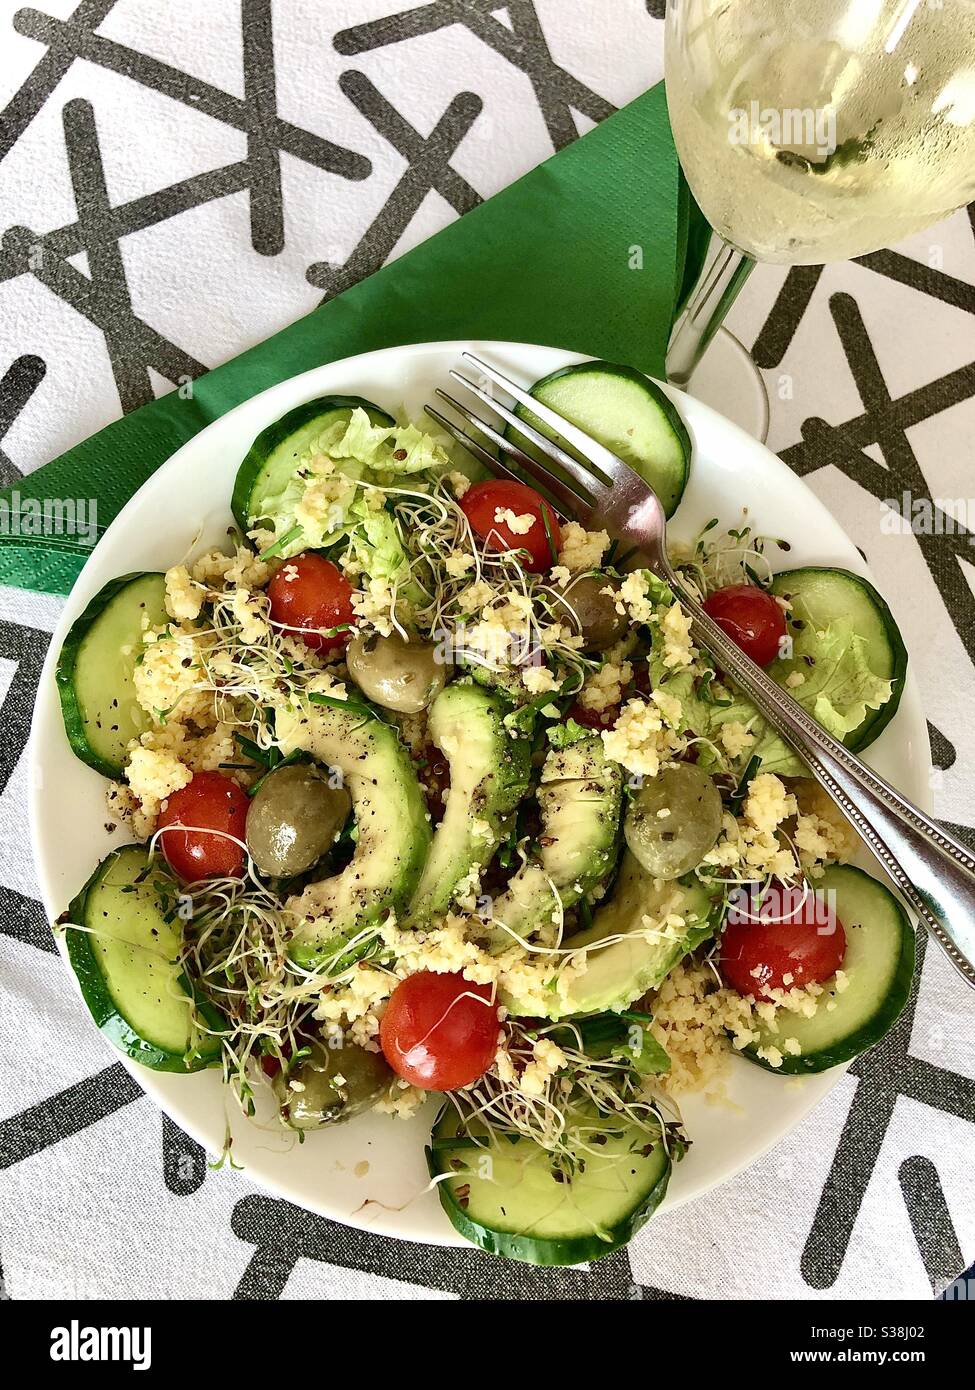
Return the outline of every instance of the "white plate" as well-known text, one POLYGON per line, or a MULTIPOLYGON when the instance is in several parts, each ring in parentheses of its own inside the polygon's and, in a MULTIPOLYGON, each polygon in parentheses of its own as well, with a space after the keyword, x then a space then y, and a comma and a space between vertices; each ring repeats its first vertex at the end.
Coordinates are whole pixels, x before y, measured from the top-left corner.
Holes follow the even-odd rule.
MULTIPOLYGON (((73 756, 64 736, 54 682, 54 662, 69 626, 108 579, 136 570, 164 570, 185 557, 189 549, 222 544, 230 521, 229 500, 237 466, 256 433, 301 402, 328 393, 357 394, 422 420, 422 408, 467 346, 489 357, 517 379, 530 381, 580 358, 554 349, 510 343, 456 343, 395 347, 327 365, 275 386, 220 418, 180 449, 128 503, 98 545, 67 601, 42 674, 30 744, 32 834, 44 904, 53 921, 117 840, 103 830, 105 781, 73 756)), ((222 1150, 228 1117, 234 1133, 234 1158, 257 1183, 305 1208, 363 1229, 438 1244, 460 1244, 428 1186, 423 1155, 435 1102, 408 1123, 371 1115, 334 1130, 309 1136, 301 1147, 268 1123, 260 1127, 241 1118, 213 1072, 181 1077, 154 1073, 122 1058, 134 1078, 171 1118, 211 1152, 222 1150)), ((861 556, 822 504, 773 454, 710 409, 679 392, 672 392, 695 443, 690 482, 670 532, 678 539, 690 540, 711 516, 735 525, 744 505, 756 530, 792 541, 787 565, 836 564, 866 574, 861 556)), ((670 1208, 702 1194, 747 1166, 796 1125, 838 1079, 838 1070, 791 1084, 736 1058, 728 1085, 729 1106, 690 1100, 682 1107, 694 1146, 674 1171, 667 1202, 670 1208)), ((926 727, 913 677, 909 677, 898 715, 870 751, 869 760, 905 793, 924 806, 930 767, 926 727)))

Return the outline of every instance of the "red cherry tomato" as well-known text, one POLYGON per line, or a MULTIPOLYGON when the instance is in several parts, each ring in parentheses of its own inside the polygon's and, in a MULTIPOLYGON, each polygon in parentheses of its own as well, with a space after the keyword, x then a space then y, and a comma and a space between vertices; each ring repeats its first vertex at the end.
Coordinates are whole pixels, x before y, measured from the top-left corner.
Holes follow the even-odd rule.
POLYGON ((527 553, 523 566, 531 572, 542 572, 552 567, 561 544, 561 531, 553 508, 533 489, 515 480, 493 480, 473 484, 459 502, 474 532, 493 550, 519 550, 527 553), (532 524, 525 533, 517 532, 505 521, 497 518, 497 513, 510 511, 515 517, 532 516, 532 524))
POLYGON ((779 645, 787 630, 783 611, 772 595, 755 585, 744 583, 728 586, 712 593, 703 605, 706 612, 748 656, 760 666, 768 666, 779 654, 779 645))
POLYGON ((472 1083, 490 1067, 496 1055, 499 1029, 497 1009, 489 986, 472 983, 460 974, 421 972, 407 977, 397 986, 390 999, 381 1023, 380 1040, 388 1064, 403 1078, 418 1088, 442 1091, 455 1089, 472 1083))
POLYGON ((345 576, 332 562, 310 550, 286 562, 277 570, 268 587, 271 620, 276 627, 289 631, 313 650, 326 651, 336 650, 346 645, 351 635, 351 627, 356 621, 352 605, 352 588, 345 576), (336 627, 344 627, 343 632, 330 632, 336 627))
POLYGON ((831 977, 842 965, 846 950, 846 936, 843 926, 822 898, 801 888, 774 884, 764 890, 761 902, 754 896, 731 917, 722 934, 720 968, 723 980, 741 995, 769 997, 772 990, 803 988, 831 977))
POLYGON ((242 876, 246 857, 245 850, 236 841, 244 841, 248 799, 243 789, 231 778, 215 771, 196 772, 190 783, 170 795, 158 817, 158 828, 165 831, 159 838, 159 844, 168 863, 178 877, 187 882, 210 878, 242 876), (170 828, 186 825, 196 829, 183 831, 170 828), (209 831, 226 832, 215 835, 209 831))

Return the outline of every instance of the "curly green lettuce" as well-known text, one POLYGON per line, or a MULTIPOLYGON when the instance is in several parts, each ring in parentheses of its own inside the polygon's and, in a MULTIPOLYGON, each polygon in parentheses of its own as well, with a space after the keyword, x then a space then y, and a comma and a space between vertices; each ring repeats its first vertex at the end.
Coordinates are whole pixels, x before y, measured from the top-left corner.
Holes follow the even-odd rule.
MULTIPOLYGON (((314 454, 330 462, 333 468, 314 467, 310 459, 302 457, 279 496, 265 499, 265 504, 274 521, 274 537, 263 553, 289 558, 306 549, 324 549, 356 536, 363 541, 367 555, 376 543, 373 534, 383 523, 370 524, 383 513, 369 502, 370 489, 390 487, 419 473, 437 474, 450 465, 450 458, 442 445, 410 423, 402 426, 374 425, 364 409, 356 408, 347 422, 338 419, 315 440, 314 454)), ((392 549, 388 543, 381 547, 388 561, 392 549)))
MULTIPOLYGON (((861 725, 870 711, 881 708, 892 696, 892 682, 876 675, 868 663, 866 641, 847 621, 840 620, 819 631, 810 623, 794 636, 792 656, 778 659, 767 669, 770 676, 796 699, 828 732, 841 741, 861 725)), ((651 684, 678 698, 682 708, 681 730, 720 745, 720 730, 724 724, 739 723, 755 736, 755 742, 734 762, 743 763, 756 755, 761 760, 761 771, 786 776, 802 776, 808 771, 800 758, 761 716, 750 698, 718 683, 713 670, 667 672, 656 642, 649 658, 651 684)), ((657 579, 651 591, 654 603, 667 605, 674 600, 670 590, 657 579)), ((703 766, 717 761, 703 744, 700 755, 703 766)))
MULTIPOLYGON (((841 742, 863 723, 869 711, 879 709, 892 697, 892 682, 878 677, 868 665, 866 641, 845 621, 834 622, 825 630, 816 631, 811 624, 795 637, 792 658, 775 660, 768 672, 830 733, 841 742), (797 672, 803 676, 802 683, 790 687, 788 677, 797 672)), ((756 736, 756 743, 747 750, 747 757, 760 756, 762 771, 786 775, 804 775, 806 765, 760 715, 751 701, 737 693, 731 704, 712 708, 709 729, 716 733, 724 722, 740 721, 756 736)))

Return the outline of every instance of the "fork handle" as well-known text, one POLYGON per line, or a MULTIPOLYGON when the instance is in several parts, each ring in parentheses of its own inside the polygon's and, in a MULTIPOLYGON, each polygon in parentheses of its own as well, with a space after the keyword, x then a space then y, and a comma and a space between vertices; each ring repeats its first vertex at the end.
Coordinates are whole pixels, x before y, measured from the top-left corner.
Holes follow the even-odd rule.
POLYGON ((692 635, 697 644, 711 653, 781 736, 803 757, 819 782, 837 803, 967 983, 975 988, 975 857, 829 733, 811 715, 742 652, 686 590, 673 572, 662 575, 692 618, 692 635))

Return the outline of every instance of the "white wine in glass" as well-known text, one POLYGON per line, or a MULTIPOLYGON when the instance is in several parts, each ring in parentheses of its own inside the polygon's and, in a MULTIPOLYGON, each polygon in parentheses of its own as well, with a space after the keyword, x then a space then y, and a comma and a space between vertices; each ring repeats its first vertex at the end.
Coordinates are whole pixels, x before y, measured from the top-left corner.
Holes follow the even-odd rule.
POLYGON ((920 231, 975 198, 975 0, 668 0, 665 55, 666 91, 676 146, 689 185, 708 220, 726 244, 695 295, 667 362, 672 381, 685 382, 729 301, 728 286, 740 283, 743 258, 786 264, 816 264, 863 255, 920 231))

